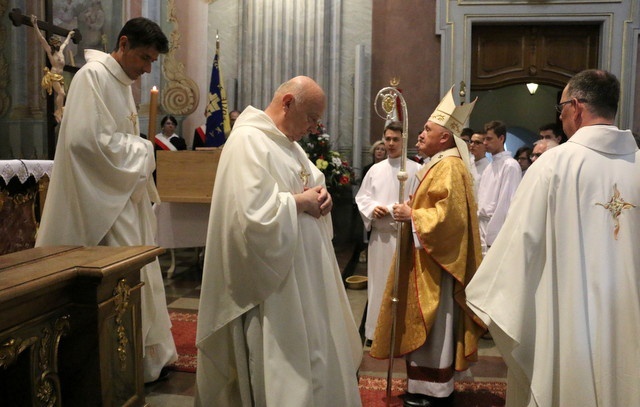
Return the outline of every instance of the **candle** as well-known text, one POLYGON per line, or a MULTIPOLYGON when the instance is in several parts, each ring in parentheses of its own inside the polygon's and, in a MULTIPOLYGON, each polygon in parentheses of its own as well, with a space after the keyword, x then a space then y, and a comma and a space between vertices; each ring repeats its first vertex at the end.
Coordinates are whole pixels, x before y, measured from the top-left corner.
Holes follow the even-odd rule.
POLYGON ((150 92, 149 115, 148 135, 148 139, 153 143, 155 143, 156 125, 156 120, 158 99, 159 91, 154 85, 150 92))

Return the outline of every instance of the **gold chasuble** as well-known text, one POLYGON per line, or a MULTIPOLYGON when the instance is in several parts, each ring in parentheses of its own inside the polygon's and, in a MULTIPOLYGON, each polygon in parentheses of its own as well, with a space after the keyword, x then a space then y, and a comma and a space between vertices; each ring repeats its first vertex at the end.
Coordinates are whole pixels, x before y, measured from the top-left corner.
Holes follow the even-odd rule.
MULTIPOLYGON (((397 324, 394 356, 398 357, 410 353, 424 344, 434 323, 440 297, 440 285, 442 273, 449 273, 455 281, 453 296, 456 306, 455 339, 456 345, 455 370, 465 370, 469 363, 477 360, 477 341, 486 329, 482 322, 466 305, 464 289, 480 264, 481 254, 476 202, 473 193, 472 177, 455 147, 435 155, 417 175, 422 180, 409 204, 412 208, 412 220, 421 248, 416 248, 412 234, 411 223, 402 223, 402 241, 397 248, 402 248, 400 265, 397 314, 397 324)), ((386 287, 370 355, 375 358, 389 358, 392 319, 391 304, 395 270, 394 258, 386 287)))

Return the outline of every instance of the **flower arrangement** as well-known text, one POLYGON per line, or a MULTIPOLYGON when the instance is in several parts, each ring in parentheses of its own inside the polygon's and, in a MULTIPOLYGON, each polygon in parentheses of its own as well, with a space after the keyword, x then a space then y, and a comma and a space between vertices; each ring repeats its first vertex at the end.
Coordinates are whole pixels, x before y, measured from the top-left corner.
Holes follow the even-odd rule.
POLYGON ((341 194, 350 191, 350 187, 354 182, 354 173, 352 168, 344 157, 339 152, 331 150, 330 137, 327 133, 323 123, 318 123, 317 128, 299 142, 306 153, 308 157, 325 176, 327 187, 332 194, 341 194))

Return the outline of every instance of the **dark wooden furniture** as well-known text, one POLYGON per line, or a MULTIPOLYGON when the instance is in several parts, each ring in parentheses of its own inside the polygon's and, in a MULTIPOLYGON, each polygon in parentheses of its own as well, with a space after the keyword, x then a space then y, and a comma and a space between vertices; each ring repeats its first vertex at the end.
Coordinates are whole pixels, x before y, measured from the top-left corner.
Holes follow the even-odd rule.
POLYGON ((143 375, 140 300, 140 269, 164 251, 156 247, 74 247, 66 246, 29 249, 0 257, 0 400, 2 405, 26 406, 145 406, 143 375))
POLYGON ((41 216, 49 184, 49 176, 52 171, 53 161, 45 160, 0 160, 0 255, 6 254, 34 247, 36 233, 41 216))

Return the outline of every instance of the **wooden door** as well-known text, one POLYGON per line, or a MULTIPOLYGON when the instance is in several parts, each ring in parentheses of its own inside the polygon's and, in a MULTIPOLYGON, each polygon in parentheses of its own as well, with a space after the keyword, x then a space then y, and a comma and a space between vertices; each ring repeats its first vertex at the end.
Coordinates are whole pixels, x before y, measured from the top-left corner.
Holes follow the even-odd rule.
POLYGON ((484 90, 533 81, 542 84, 564 87, 571 77, 582 70, 598 67, 598 54, 600 26, 596 24, 582 25, 477 25, 472 28, 472 61, 471 84, 472 90, 484 90))

